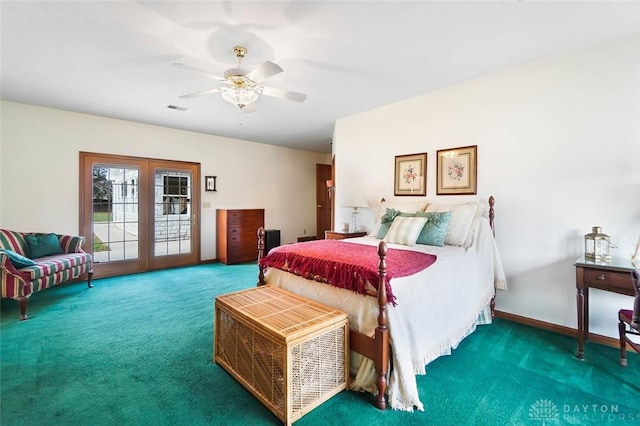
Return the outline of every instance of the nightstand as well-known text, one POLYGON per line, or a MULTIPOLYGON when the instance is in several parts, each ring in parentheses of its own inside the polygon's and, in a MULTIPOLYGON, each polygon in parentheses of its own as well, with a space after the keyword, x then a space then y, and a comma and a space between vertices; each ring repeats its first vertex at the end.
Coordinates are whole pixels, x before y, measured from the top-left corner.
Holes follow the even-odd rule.
MULTIPOLYGON (((633 267, 628 259, 613 258, 611 262, 603 263, 599 263, 587 261, 582 257, 575 262, 576 272, 577 304, 577 309, 578 331, 577 330, 578 343, 577 358, 584 359, 584 341, 589 338, 589 287, 631 296, 635 295, 631 274, 633 267)), ((612 321, 615 321, 617 317, 613 314, 612 321)))
POLYGON ((332 240, 339 240, 349 238, 361 237, 367 235, 366 231, 351 232, 331 231, 325 231, 325 239, 332 240))

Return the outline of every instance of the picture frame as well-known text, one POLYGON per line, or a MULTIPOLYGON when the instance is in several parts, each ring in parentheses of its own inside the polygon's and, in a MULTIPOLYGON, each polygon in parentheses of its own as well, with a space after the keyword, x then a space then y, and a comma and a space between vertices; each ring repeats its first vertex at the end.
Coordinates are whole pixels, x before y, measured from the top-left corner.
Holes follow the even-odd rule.
POLYGON ((426 196, 427 153, 416 153, 418 154, 402 155, 395 156, 394 196, 426 196))
POLYGON ((477 145, 469 146, 439 150, 437 152, 437 184, 436 191, 437 195, 460 195, 477 194, 477 145))
POLYGON ((217 176, 205 176, 205 191, 208 191, 213 192, 217 191, 216 184, 217 176))

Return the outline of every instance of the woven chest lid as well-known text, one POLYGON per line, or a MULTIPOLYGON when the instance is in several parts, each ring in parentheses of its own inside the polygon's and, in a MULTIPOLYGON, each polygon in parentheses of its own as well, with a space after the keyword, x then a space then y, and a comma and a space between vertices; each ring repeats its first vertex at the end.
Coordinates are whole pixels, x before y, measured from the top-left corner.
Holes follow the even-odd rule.
POLYGON ((269 285, 267 285, 216 297, 216 304, 223 306, 242 317, 247 321, 285 340, 290 340, 346 319, 348 314, 338 310, 269 285))

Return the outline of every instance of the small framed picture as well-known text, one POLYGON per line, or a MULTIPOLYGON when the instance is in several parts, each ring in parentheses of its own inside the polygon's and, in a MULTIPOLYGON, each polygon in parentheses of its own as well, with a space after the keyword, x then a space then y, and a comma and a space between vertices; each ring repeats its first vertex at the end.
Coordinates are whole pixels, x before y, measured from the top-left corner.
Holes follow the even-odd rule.
POLYGON ((395 173, 394 196, 426 196, 427 153, 421 153, 417 154, 395 156, 395 173))
POLYGON ((437 195, 452 195, 477 194, 477 145, 441 150, 437 150, 437 195))
POLYGON ((216 182, 217 176, 206 176, 205 179, 205 191, 217 191, 216 184, 216 182))

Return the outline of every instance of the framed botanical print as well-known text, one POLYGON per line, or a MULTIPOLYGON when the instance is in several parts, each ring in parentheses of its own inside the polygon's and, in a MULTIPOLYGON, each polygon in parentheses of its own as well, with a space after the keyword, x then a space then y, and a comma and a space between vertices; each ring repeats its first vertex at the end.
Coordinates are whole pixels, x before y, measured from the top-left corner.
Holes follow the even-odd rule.
POLYGON ((450 195, 477 194, 477 145, 441 150, 437 150, 437 195, 450 195))
POLYGON ((426 196, 427 153, 418 153, 420 154, 402 155, 395 157, 395 173, 394 196, 426 196))

